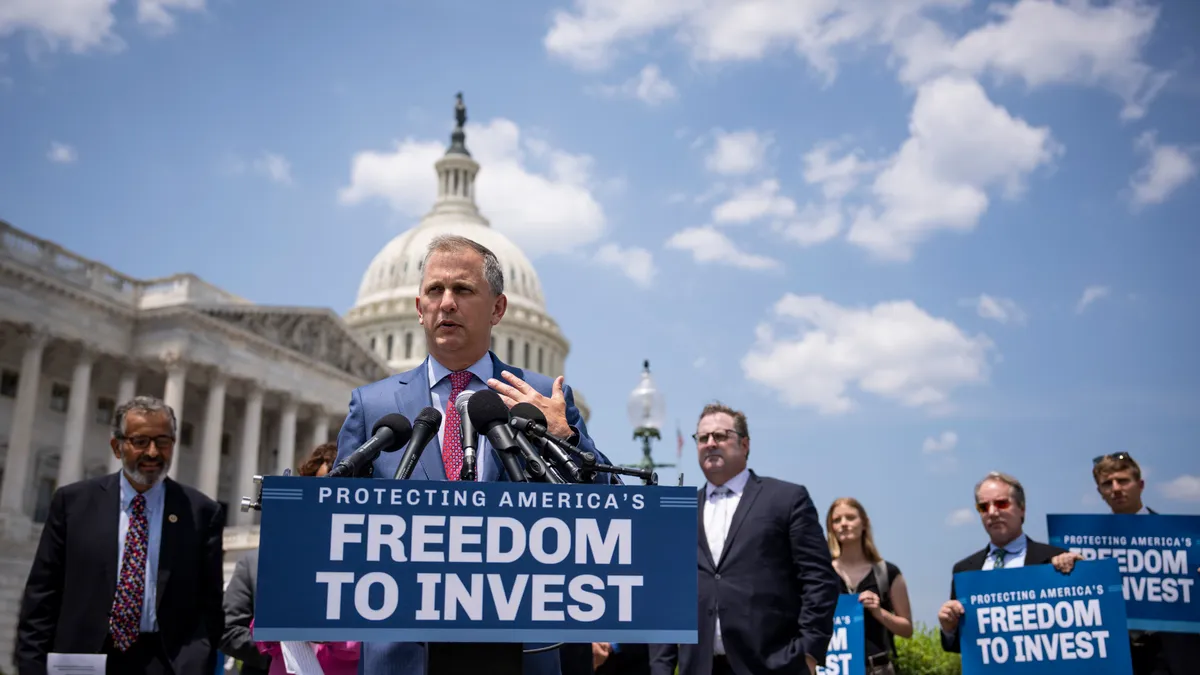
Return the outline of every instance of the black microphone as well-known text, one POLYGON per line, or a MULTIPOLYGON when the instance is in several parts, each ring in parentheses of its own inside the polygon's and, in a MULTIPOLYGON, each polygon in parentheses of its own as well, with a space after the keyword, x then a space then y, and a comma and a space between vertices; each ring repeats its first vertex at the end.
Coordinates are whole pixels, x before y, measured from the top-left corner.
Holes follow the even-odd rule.
MULTIPOLYGON (((488 439, 492 447, 499 454, 510 480, 514 482, 528 482, 528 478, 516 457, 520 450, 513 431, 508 425, 508 410, 499 395, 494 391, 487 389, 478 391, 470 397, 467 403, 467 412, 473 426, 488 439)), ((527 468, 532 476, 537 474, 539 467, 544 474, 545 465, 535 466, 527 462, 527 468)))
POLYGON ((381 452, 393 452, 403 446, 413 434, 413 428, 408 419, 399 413, 390 413, 379 419, 374 425, 371 438, 332 468, 325 477, 329 478, 354 476, 374 462, 381 452))
POLYGON ((474 391, 466 390, 459 394, 454 404, 460 419, 461 445, 463 452, 463 463, 459 477, 459 481, 475 481, 477 477, 477 465, 476 454, 479 442, 479 435, 467 412, 467 403, 474 391))
MULTIPOLYGON (((510 410, 510 424, 522 432, 529 433, 544 439, 545 434, 539 434, 535 431, 531 432, 529 427, 536 425, 544 429, 546 428, 546 419, 543 413, 535 406, 526 402, 521 402, 513 406, 510 410)), ((575 483, 585 482, 579 467, 570 455, 557 445, 548 442, 541 444, 553 466, 563 472, 570 482, 575 483)))
POLYGON ((442 415, 435 407, 427 406, 420 412, 413 423, 411 438, 394 475, 395 479, 409 479, 413 473, 423 451, 426 446, 437 434, 442 421, 442 415))

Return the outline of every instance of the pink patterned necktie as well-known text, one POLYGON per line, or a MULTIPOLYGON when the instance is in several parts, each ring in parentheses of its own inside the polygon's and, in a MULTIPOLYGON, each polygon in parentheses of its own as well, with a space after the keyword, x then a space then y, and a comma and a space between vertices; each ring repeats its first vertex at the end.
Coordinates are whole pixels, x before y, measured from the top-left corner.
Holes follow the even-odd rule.
POLYGON ((461 421, 455 403, 458 396, 465 390, 471 379, 472 375, 468 370, 450 373, 451 385, 451 392, 448 400, 445 404, 445 422, 442 447, 442 457, 448 481, 459 481, 463 460, 463 452, 461 442, 461 421))
POLYGON ((139 634, 142 614, 147 548, 148 520, 145 511, 146 501, 144 495, 138 493, 132 501, 119 581, 110 619, 110 630, 116 650, 124 652, 135 642, 139 634))

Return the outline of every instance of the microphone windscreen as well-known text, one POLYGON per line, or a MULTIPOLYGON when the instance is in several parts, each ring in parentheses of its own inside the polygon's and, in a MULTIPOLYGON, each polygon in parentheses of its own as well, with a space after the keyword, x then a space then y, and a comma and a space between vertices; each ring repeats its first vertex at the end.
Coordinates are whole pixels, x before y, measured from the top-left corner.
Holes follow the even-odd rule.
POLYGON ((507 424, 509 412, 499 394, 490 389, 477 391, 468 401, 468 416, 475 427, 481 431, 489 429, 496 424, 507 424))
POLYGON ((435 407, 430 406, 423 408, 414 421, 414 425, 426 425, 430 426, 436 430, 440 427, 442 419, 442 415, 435 407))
POLYGON ((393 441, 383 451, 392 452, 407 444, 412 434, 412 426, 409 420, 403 415, 399 413, 390 413, 380 418, 374 425, 372 429, 372 436, 379 432, 379 430, 386 427, 393 432, 393 441))
POLYGON ((519 402, 510 409, 510 417, 520 417, 545 426, 547 422, 545 415, 537 407, 530 403, 526 402, 519 402))

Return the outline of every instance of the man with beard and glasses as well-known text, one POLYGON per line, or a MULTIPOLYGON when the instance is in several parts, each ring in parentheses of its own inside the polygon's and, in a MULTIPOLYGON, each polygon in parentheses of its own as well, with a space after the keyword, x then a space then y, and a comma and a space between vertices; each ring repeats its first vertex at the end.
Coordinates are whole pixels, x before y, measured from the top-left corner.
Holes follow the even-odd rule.
POLYGON ((16 660, 19 675, 45 675, 49 653, 106 655, 107 674, 211 675, 216 669, 216 651, 223 632, 223 511, 217 502, 167 476, 176 442, 177 423, 174 411, 159 398, 140 396, 120 405, 115 411, 110 447, 123 466, 119 472, 62 486, 55 491, 25 589, 19 621, 16 660))
MULTIPOLYGON (((1064 574, 1070 573, 1081 556, 1058 547, 1032 540, 1023 531, 1026 504, 1024 487, 1015 477, 999 472, 990 472, 975 487, 975 505, 990 540, 986 547, 959 561, 953 566, 952 573, 1020 567, 1032 565, 1050 564, 1064 574)), ((961 648, 958 627, 966 609, 957 598, 955 586, 952 579, 950 598, 939 610, 938 617, 941 628, 941 641, 944 651, 959 653, 961 648)))
POLYGON ((833 628, 840 584, 817 512, 805 486, 761 476, 747 468, 750 440, 745 414, 715 402, 702 409, 695 436, 700 466, 707 480, 698 495, 701 503, 698 519, 698 644, 652 645, 650 653, 652 675, 748 675, 752 673, 816 673, 817 666, 824 663, 833 628))

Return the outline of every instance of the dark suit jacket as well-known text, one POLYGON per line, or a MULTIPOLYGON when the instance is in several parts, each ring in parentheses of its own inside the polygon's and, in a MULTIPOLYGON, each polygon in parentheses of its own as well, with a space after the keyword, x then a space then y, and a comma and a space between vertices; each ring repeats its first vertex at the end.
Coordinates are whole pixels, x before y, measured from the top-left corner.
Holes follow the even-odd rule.
MULTIPOLYGON (((120 493, 119 472, 63 486, 55 491, 27 583, 18 628, 17 666, 19 675, 45 675, 47 653, 102 653, 109 631, 109 617, 117 588, 120 493)), ((224 513, 219 504, 196 490, 167 478, 164 485, 164 514, 158 565, 156 614, 163 645, 176 675, 211 675, 216 666, 216 651, 222 635, 223 543, 224 513)))
MULTIPOLYGON (((432 404, 426 360, 414 369, 352 390, 347 416, 339 433, 337 461, 341 461, 369 439, 373 425, 386 414, 398 412, 413 421, 422 409, 432 404)), ((363 643, 359 671, 371 675, 422 675, 426 668, 425 649, 421 643, 363 643)), ((435 434, 423 451, 412 476, 414 480, 447 481, 439 440, 435 434)), ((571 388, 564 384, 567 422, 579 433, 578 448, 596 453, 597 461, 608 465, 608 459, 596 449, 574 400, 571 388)), ((559 649, 525 656, 524 672, 528 675, 562 675, 565 670, 559 649)), ((507 370, 523 380, 544 396, 551 396, 553 379, 541 374, 507 365, 490 352, 495 376, 498 380, 501 372, 507 370)), ((374 477, 384 479, 393 479, 403 452, 382 453, 373 465, 374 477)), ((508 477, 496 450, 492 450, 483 472, 479 477, 480 482, 507 481, 508 477)), ((610 483, 609 474, 597 473, 596 483, 610 483)), ((573 656, 567 656, 573 662, 580 660, 573 656)))
MULTIPOLYGON (((1027 545, 1024 564, 1026 566, 1045 564, 1049 564, 1054 557, 1067 551, 1058 547, 1037 542, 1027 536, 1027 545)), ((953 567, 952 574, 961 572, 982 570, 990 547, 986 545, 983 549, 957 562, 953 567)), ((943 631, 939 630, 944 651, 956 653, 960 653, 960 636, 957 630, 951 639, 943 631)), ((957 599, 955 585, 952 578, 950 600, 957 599)))
POLYGON ((703 523, 705 487, 698 492, 702 507, 698 513, 698 643, 694 645, 656 645, 651 648, 651 672, 657 675, 672 675, 677 663, 680 675, 711 675, 716 618, 719 614, 724 650, 735 672, 760 674, 807 673, 806 653, 823 665, 833 627, 840 580, 836 574, 818 515, 805 487, 751 473, 730 525, 720 561, 713 560, 703 523))
POLYGON ((272 657, 259 651, 251 635, 250 624, 254 616, 254 605, 258 563, 258 550, 251 550, 237 562, 224 596, 224 610, 225 624, 223 637, 220 647, 221 652, 243 662, 241 675, 267 675, 272 657))

